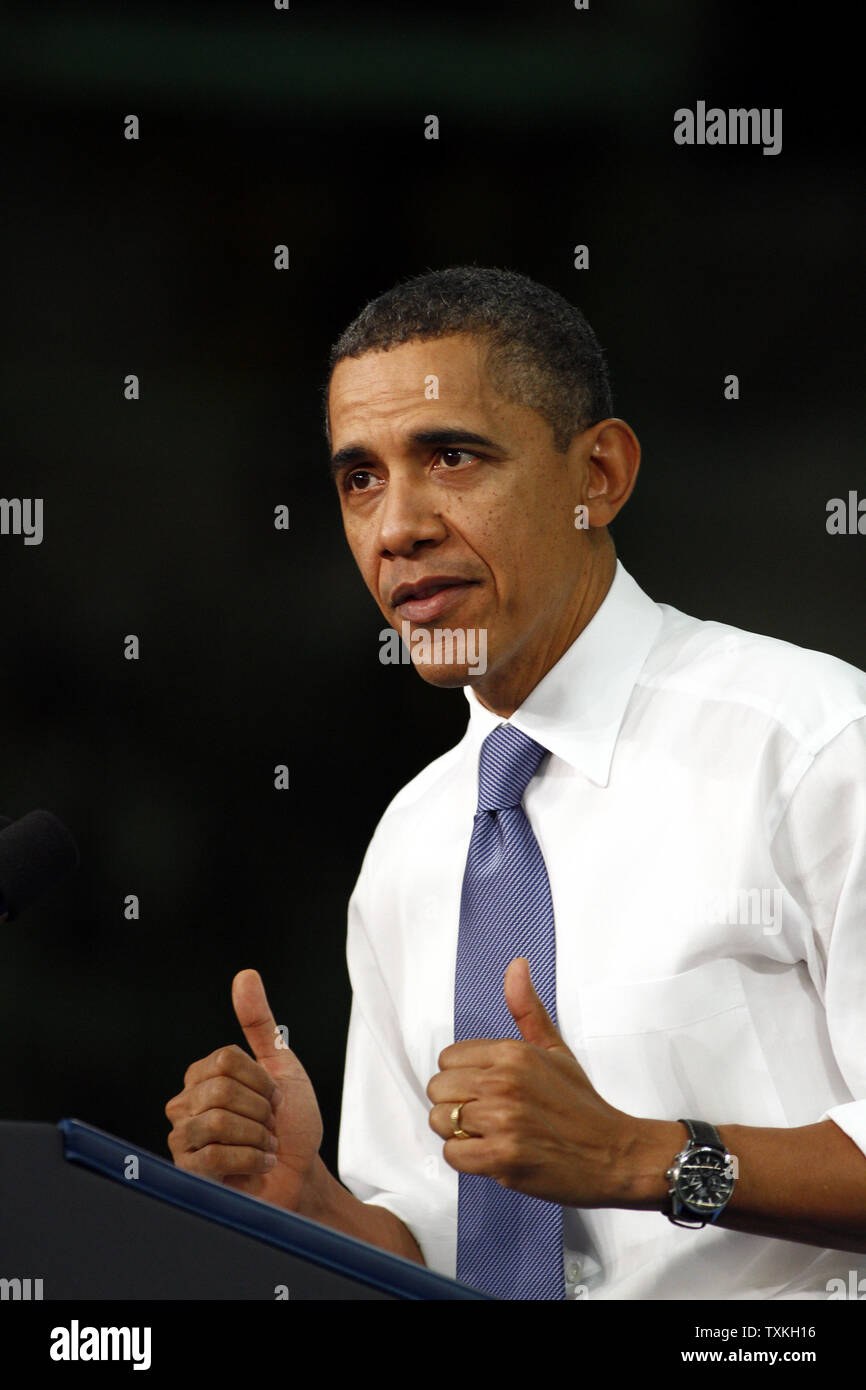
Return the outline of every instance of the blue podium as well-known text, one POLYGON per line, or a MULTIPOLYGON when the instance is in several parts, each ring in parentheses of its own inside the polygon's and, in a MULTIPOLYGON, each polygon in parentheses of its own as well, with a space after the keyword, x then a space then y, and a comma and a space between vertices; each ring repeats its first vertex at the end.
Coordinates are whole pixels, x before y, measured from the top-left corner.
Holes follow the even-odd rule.
POLYGON ((0 1291, 3 1297, 54 1300, 486 1300, 488 1296, 409 1261, 204 1178, 179 1170, 169 1161, 77 1120, 64 1118, 58 1125, 0 1121, 0 1291))

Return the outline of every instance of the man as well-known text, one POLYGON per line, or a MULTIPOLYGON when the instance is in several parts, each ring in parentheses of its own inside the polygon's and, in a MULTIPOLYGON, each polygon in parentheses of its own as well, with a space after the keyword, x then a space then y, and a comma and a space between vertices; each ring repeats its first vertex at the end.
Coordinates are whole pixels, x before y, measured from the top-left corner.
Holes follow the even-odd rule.
MULTIPOLYGON (((687 616, 650 600, 617 560, 607 527, 632 493, 641 454, 633 429, 614 416, 602 353, 584 317, 553 292, 511 272, 458 267, 418 277, 370 303, 333 348, 326 423, 346 537, 366 583, 390 625, 409 637, 418 674, 436 686, 464 685, 471 712, 465 739, 406 785, 382 816, 349 906, 348 961, 353 988, 337 1181, 318 1158, 323 1124, 303 1066, 281 1042, 258 974, 243 970, 233 981, 234 1007, 256 1060, 229 1046, 194 1064, 168 1107, 174 1162, 509 1298, 824 1298, 866 1248, 866 677, 837 659, 687 616), (485 660, 472 667, 452 648, 413 641, 442 629, 485 635, 485 660)), ((359 736, 377 737, 375 718, 357 710, 359 736)))

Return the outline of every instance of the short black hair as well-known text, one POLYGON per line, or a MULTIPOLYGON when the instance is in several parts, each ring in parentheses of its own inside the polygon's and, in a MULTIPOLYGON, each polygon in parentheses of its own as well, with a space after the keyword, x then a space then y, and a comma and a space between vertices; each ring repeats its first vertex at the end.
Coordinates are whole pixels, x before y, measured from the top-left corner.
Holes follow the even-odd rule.
POLYGON ((457 333, 485 335, 489 341, 487 364, 493 386, 505 397, 534 409, 552 426, 555 449, 564 453, 574 435, 613 414, 611 387, 603 352, 584 314, 555 291, 518 272, 496 267, 456 266, 429 271, 400 283, 370 301, 334 343, 330 351, 328 379, 324 389, 324 423, 329 442, 328 393, 332 372, 339 361, 374 351, 385 351, 414 340, 434 339, 457 333))

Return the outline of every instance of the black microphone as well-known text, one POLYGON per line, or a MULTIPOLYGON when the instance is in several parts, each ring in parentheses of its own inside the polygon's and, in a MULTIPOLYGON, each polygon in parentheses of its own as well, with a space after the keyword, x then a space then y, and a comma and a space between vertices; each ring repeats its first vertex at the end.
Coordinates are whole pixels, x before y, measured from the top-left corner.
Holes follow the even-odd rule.
POLYGON ((14 821, 0 816, 0 921, 15 919, 46 890, 69 872, 77 868, 80 861, 77 845, 70 832, 56 816, 46 810, 35 810, 14 821))

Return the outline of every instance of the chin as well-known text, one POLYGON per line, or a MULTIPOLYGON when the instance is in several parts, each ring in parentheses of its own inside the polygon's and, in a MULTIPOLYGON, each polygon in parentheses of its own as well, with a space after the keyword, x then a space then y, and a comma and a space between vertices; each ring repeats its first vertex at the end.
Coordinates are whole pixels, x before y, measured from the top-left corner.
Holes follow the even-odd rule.
POLYGON ((462 664, 435 665, 431 663, 413 663, 415 671, 427 683, 443 689, 462 687, 477 680, 482 673, 477 668, 462 664))

